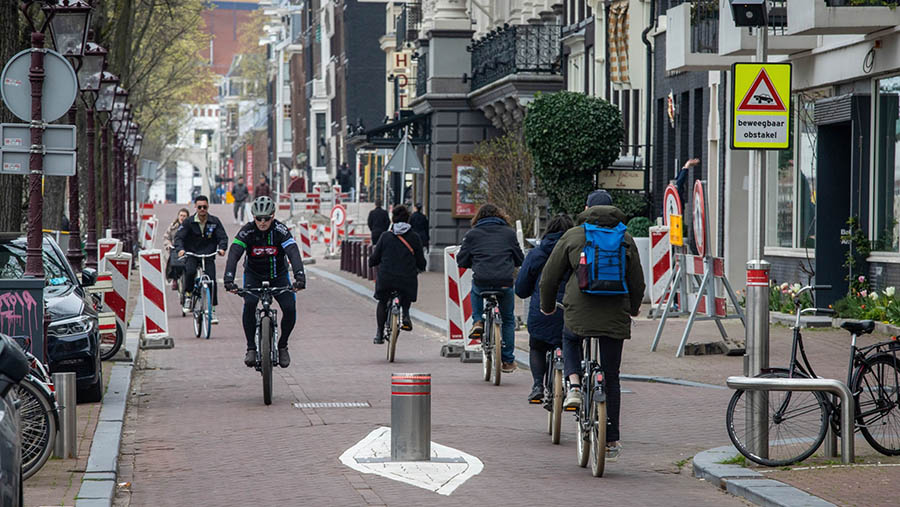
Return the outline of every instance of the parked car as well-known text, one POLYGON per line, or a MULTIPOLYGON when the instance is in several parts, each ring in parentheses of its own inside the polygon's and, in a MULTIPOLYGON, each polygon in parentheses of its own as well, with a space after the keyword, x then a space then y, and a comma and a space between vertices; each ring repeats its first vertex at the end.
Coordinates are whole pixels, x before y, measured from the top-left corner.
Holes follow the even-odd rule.
MULTIPOLYGON (((55 240, 45 235, 43 239, 43 262, 46 278, 44 293, 45 308, 50 317, 47 346, 50 373, 67 372, 76 373, 79 402, 99 402, 103 395, 102 372, 100 354, 100 339, 97 316, 96 299, 83 288, 96 282, 96 270, 86 269, 82 272, 83 284, 79 280, 55 240)), ((20 278, 24 276, 26 257, 26 236, 19 233, 0 233, 0 278, 20 278)))
POLYGON ((29 364, 25 355, 16 343, 6 335, 0 334, 0 506, 23 506, 23 483, 21 461, 21 441, 19 433, 19 424, 18 407, 12 388, 26 376, 29 370, 29 364))

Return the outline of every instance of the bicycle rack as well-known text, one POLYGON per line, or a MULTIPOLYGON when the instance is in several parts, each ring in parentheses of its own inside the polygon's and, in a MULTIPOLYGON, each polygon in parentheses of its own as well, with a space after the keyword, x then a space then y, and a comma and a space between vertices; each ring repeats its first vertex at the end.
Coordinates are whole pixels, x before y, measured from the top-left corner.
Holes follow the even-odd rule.
MULTIPOLYGON (((834 379, 780 378, 763 378, 739 376, 732 376, 727 378, 726 384, 730 388, 735 389, 767 391, 821 391, 828 392, 837 396, 841 399, 841 460, 843 464, 852 464, 854 460, 854 443, 855 417, 852 393, 844 383, 834 379)), ((836 449, 835 436, 832 431, 830 421, 826 421, 828 428, 825 441, 825 454, 829 457, 834 457, 836 449)))

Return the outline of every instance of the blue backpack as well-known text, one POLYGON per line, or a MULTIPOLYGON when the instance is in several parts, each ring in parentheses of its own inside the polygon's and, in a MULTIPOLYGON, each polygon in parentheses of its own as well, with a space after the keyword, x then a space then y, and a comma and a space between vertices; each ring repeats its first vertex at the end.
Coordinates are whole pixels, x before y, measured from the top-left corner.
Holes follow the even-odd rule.
POLYGON ((626 267, 626 245, 624 237, 627 227, 621 222, 614 228, 606 228, 587 223, 583 224, 586 242, 579 261, 577 276, 579 287, 583 293, 595 295, 619 295, 628 294, 628 289, 625 277, 626 267))

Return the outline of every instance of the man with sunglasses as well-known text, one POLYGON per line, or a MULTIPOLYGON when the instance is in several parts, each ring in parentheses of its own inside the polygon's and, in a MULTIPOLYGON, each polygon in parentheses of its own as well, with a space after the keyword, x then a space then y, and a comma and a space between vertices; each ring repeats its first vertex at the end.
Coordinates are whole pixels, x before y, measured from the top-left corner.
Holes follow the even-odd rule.
MULTIPOLYGON (((269 196, 260 196, 253 201, 251 210, 254 220, 244 225, 236 235, 229 250, 223 282, 226 290, 233 293, 239 288, 234 282, 237 264, 243 253, 247 253, 244 265, 244 288, 257 288, 262 286, 262 282, 267 281, 274 287, 283 287, 291 285, 287 262, 290 262, 295 281, 292 286, 295 292, 306 287, 306 278, 299 248, 286 225, 274 218, 276 207, 274 201, 269 196)), ((289 366, 288 339, 296 321, 296 300, 293 292, 285 292, 276 297, 282 311, 281 328, 278 345, 279 353, 279 366, 285 368, 289 366)), ((256 348, 255 339, 257 297, 245 295, 242 320, 247 346, 244 362, 249 367, 256 366, 256 348)))
MULTIPOLYGON (((183 257, 187 251, 199 255, 203 255, 217 252, 220 256, 224 256, 228 240, 226 232, 220 220, 216 217, 209 214, 209 199, 204 195, 197 195, 194 200, 196 211, 195 215, 184 220, 175 235, 174 248, 179 257, 183 257)), ((190 305, 190 292, 194 285, 194 280, 200 259, 191 256, 185 259, 184 270, 185 304, 190 305)), ((205 272, 213 282, 212 292, 213 306, 211 323, 218 324, 215 309, 217 302, 216 268, 213 259, 207 259, 205 272)), ((185 306, 185 313, 192 310, 185 306)))

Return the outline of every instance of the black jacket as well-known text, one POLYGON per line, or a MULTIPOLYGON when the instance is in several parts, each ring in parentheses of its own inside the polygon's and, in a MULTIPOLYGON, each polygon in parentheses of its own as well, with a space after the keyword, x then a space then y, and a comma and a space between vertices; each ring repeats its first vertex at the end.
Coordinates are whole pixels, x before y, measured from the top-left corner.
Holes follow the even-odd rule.
POLYGON ((472 268, 474 272, 473 282, 481 288, 489 288, 512 287, 515 267, 521 266, 524 258, 524 254, 519 246, 515 231, 502 219, 495 217, 491 217, 480 220, 465 236, 457 256, 457 265, 462 268, 472 268))
POLYGON ((232 195, 236 203, 241 203, 245 202, 249 195, 248 187, 244 184, 234 184, 232 191, 232 195))
POLYGON ((212 215, 207 215, 207 220, 205 230, 201 231, 199 221, 196 214, 186 218, 175 234, 174 247, 175 253, 183 250, 197 254, 209 254, 220 250, 225 251, 227 247, 227 234, 220 220, 212 215))
POLYGON ((275 219, 267 231, 259 231, 255 221, 245 224, 236 235, 229 250, 223 282, 234 281, 237 264, 241 256, 246 252, 247 256, 244 265, 245 272, 250 271, 262 280, 275 280, 288 271, 287 261, 289 260, 294 273, 295 281, 305 281, 305 274, 300 252, 297 244, 287 226, 275 219))
MULTIPOLYGON (((561 343, 563 324, 563 311, 558 311, 549 316, 543 315, 540 310, 540 281, 543 268, 557 242, 564 233, 558 232, 545 235, 539 246, 531 250, 526 257, 518 275, 515 285, 516 295, 522 299, 531 297, 528 311, 527 328, 530 338, 557 345, 561 343)), ((556 301, 563 302, 567 279, 560 283, 556 301)))
POLYGON ((417 234, 411 231, 408 224, 401 223, 395 224, 393 231, 403 231, 400 235, 409 245, 413 251, 409 250, 394 232, 387 232, 383 233, 369 258, 369 266, 378 266, 375 296, 378 300, 389 297, 392 290, 397 290, 414 302, 417 298, 417 275, 419 271, 425 271, 426 263, 422 246, 417 234))
POLYGON ((367 220, 367 225, 370 230, 372 243, 377 245, 379 238, 383 232, 387 231, 391 224, 387 211, 379 207, 377 207, 370 211, 367 220))
POLYGON ((419 236, 424 248, 428 246, 430 240, 429 235, 429 227, 428 218, 422 212, 414 212, 410 218, 409 223, 413 231, 419 236))

